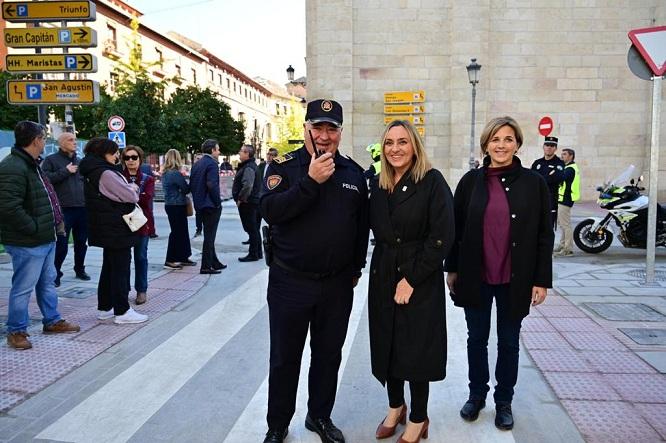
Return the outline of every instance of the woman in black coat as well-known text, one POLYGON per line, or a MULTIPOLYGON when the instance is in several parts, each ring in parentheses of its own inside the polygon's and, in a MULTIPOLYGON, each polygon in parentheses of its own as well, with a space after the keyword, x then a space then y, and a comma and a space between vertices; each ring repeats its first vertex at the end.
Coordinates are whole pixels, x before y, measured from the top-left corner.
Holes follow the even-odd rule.
POLYGON ((498 355, 495 371, 497 385, 494 392, 496 408, 495 425, 503 430, 513 429, 511 404, 518 373, 519 335, 522 320, 529 312, 530 305, 538 305, 545 300, 547 289, 552 287, 552 252, 554 236, 550 219, 549 192, 543 177, 524 167, 515 155, 523 142, 522 130, 512 117, 498 117, 487 124, 481 136, 481 149, 485 156, 482 167, 465 173, 457 187, 454 198, 456 229, 456 240, 446 262, 447 282, 454 304, 464 307, 468 332, 469 398, 459 413, 464 420, 474 421, 485 404, 489 378, 487 346, 490 329, 490 319, 493 297, 497 306, 498 355))
POLYGON ((453 201, 451 192, 442 174, 431 167, 420 138, 414 127, 407 121, 394 121, 387 126, 382 138, 381 170, 378 187, 372 192, 370 206, 371 225, 376 242, 372 257, 369 290, 369 318, 372 373, 382 383, 387 385, 389 404, 387 416, 377 429, 376 438, 388 438, 394 434, 398 423, 405 424, 404 381, 410 381, 411 409, 407 426, 399 442, 416 442, 428 436, 427 402, 430 382, 444 379, 446 372, 446 341, 445 296, 443 261, 454 241, 453 201))

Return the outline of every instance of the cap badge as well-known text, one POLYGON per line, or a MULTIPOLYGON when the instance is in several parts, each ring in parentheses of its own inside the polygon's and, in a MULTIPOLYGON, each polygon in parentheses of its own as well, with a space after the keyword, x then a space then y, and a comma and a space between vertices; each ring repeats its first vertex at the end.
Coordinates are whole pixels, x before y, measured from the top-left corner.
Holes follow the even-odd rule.
POLYGON ((332 110, 333 106, 331 102, 327 100, 323 100, 321 104, 321 109, 325 112, 329 112, 332 110))

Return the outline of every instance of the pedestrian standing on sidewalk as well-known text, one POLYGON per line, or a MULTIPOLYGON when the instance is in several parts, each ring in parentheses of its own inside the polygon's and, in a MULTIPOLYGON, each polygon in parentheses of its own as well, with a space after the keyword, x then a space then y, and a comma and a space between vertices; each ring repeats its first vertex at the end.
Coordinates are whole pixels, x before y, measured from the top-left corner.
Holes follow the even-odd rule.
POLYGON ((249 250, 246 256, 237 258, 241 262, 259 261, 260 257, 261 239, 257 222, 257 217, 259 198, 259 189, 255 185, 257 174, 257 167, 254 156, 254 147, 250 145, 243 145, 239 151, 240 163, 233 181, 232 192, 232 196, 237 205, 241 221, 243 228, 249 237, 249 250))
POLYGON ((56 273, 54 261, 57 228, 64 230, 64 220, 56 194, 46 175, 41 171, 38 162, 46 144, 46 132, 42 125, 29 121, 21 121, 14 127, 15 146, 11 149, 11 153, 0 162, 0 226, 0 241, 12 259, 12 284, 9 294, 7 329, 7 343, 12 348, 24 350, 32 347, 27 330, 29 323, 29 302, 31 294, 35 290, 38 305, 43 317, 43 330, 44 334, 78 332, 80 327, 62 319, 57 307, 58 299, 54 284, 56 273))
POLYGON ((558 137, 546 136, 543 146, 544 157, 534 161, 531 168, 542 176, 546 181, 549 191, 549 198, 551 209, 551 221, 553 230, 556 230, 557 225, 558 197, 559 187, 564 179, 564 163, 556 154, 558 143, 558 137))
POLYGON ((84 281, 90 281, 90 277, 85 270, 85 258, 87 250, 87 227, 85 203, 82 178, 78 170, 79 159, 77 155, 77 147, 75 134, 66 132, 60 135, 58 139, 59 151, 48 156, 41 164, 42 169, 53 185, 61 205, 64 218, 65 235, 58 236, 56 243, 55 264, 57 274, 54 285, 59 288, 63 274, 61 267, 68 253, 68 243, 71 232, 74 243, 74 271, 77 278, 84 281))
POLYGON ((382 137, 379 151, 381 171, 370 198, 370 222, 376 241, 371 263, 368 305, 372 374, 387 388, 389 407, 385 418, 377 427, 375 438, 382 439, 394 436, 397 425, 406 423, 407 409, 404 394, 405 381, 409 382, 411 405, 408 423, 398 442, 417 442, 422 438, 427 438, 429 422, 427 410, 430 382, 445 379, 447 354, 445 309, 446 301, 443 262, 454 241, 453 198, 449 187, 441 173, 431 166, 422 141, 413 125, 403 119, 389 123, 382 137))
POLYGON ((569 256, 573 255, 573 231, 571 227, 571 210, 575 202, 580 199, 580 174, 578 166, 575 162, 575 151, 569 147, 562 150, 562 159, 566 165, 564 171, 564 181, 560 184, 558 203, 559 205, 557 222, 562 231, 559 244, 554 253, 557 256, 569 256))
POLYGON ((124 150, 122 154, 123 173, 128 182, 138 185, 139 189, 139 199, 138 203, 148 221, 137 232, 138 236, 138 240, 133 249, 134 254, 135 274, 135 287, 136 295, 135 302, 137 305, 145 303, 147 299, 148 277, 148 245, 151 235, 155 233, 153 209, 153 202, 155 191, 155 177, 145 174, 140 167, 145 157, 144 151, 140 147, 132 145, 128 145, 124 150))
POLYGON ((190 185, 195 210, 202 213, 203 233, 203 243, 200 274, 218 274, 228 266, 219 261, 215 249, 215 241, 222 209, 220 191, 220 175, 218 163, 220 148, 217 140, 209 139, 202 144, 202 158, 193 165, 190 178, 190 185))
POLYGON ((84 178, 84 191, 86 203, 89 237, 89 245, 103 248, 103 261, 98 286, 98 319, 103 320, 114 318, 114 323, 118 324, 146 322, 149 316, 137 312, 130 306, 128 301, 131 257, 131 250, 138 242, 138 235, 131 231, 122 216, 131 213, 139 200, 139 185, 127 181, 118 166, 119 150, 117 143, 105 138, 93 138, 86 145, 84 150, 85 156, 80 162, 79 169, 84 178))
MULTIPOLYGON (((203 223, 202 222, 202 215, 200 211, 195 211, 195 226, 196 228, 195 233, 193 237, 195 238, 201 236, 202 234, 203 223)), ((203 154, 197 152, 194 156, 193 161, 193 165, 200 160, 203 154)), ((191 169, 190 171, 190 178, 191 176, 191 169)))
POLYGON ((183 163, 179 152, 175 149, 170 149, 165 155, 165 162, 163 167, 162 180, 165 202, 165 211, 168 217, 170 231, 164 267, 168 269, 182 269, 182 265, 194 267, 197 263, 189 259, 192 253, 188 229, 187 210, 187 196, 190 192, 190 187, 182 174, 181 170, 183 163))
POLYGON ((260 204, 262 213, 272 232, 269 281, 267 291, 270 328, 270 364, 266 443, 282 443, 287 436, 289 424, 295 412, 298 382, 304 343, 310 331, 311 360, 309 366, 309 396, 305 427, 318 434, 324 443, 340 443, 345 441, 342 433, 331 420, 338 382, 338 373, 352 305, 353 292, 365 264, 368 242, 368 191, 361 167, 338 151, 342 133, 343 113, 341 105, 335 101, 319 99, 308 103, 303 127, 305 144, 302 148, 277 158, 269 165, 260 204))
POLYGON ((495 369, 497 384, 493 395, 496 407, 495 426, 504 430, 512 429, 514 424, 511 406, 518 374, 519 348, 519 334, 522 320, 529 312, 530 306, 538 305, 545 300, 548 288, 552 287, 552 251, 554 234, 550 220, 550 198, 546 182, 539 174, 523 167, 516 154, 523 141, 522 130, 512 117, 499 117, 488 122, 481 135, 481 149, 484 156, 482 167, 466 172, 457 186, 454 198, 456 240, 446 261, 447 283, 452 298, 456 306, 464 307, 468 333, 467 346, 469 374, 469 398, 460 411, 461 417, 468 421, 476 420, 489 391, 488 344, 493 298, 497 308, 497 328, 498 354, 495 369))

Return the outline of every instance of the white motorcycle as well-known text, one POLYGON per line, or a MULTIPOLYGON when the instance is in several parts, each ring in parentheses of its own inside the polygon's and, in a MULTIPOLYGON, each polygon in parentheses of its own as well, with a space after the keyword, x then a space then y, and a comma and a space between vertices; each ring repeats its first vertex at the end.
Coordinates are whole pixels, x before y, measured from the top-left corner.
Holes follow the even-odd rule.
MULTIPOLYGON (((646 189, 639 186, 642 176, 635 181, 632 177, 634 166, 632 165, 619 176, 605 185, 597 188, 600 193, 597 204, 610 212, 603 218, 589 218, 584 220, 577 225, 573 232, 574 241, 578 248, 589 253, 599 253, 605 251, 611 244, 613 240, 613 234, 609 227, 612 220, 619 231, 618 238, 625 248, 646 248, 647 239, 648 197, 640 193, 646 189)), ((666 246, 666 209, 657 203, 657 215, 656 246, 666 246)))

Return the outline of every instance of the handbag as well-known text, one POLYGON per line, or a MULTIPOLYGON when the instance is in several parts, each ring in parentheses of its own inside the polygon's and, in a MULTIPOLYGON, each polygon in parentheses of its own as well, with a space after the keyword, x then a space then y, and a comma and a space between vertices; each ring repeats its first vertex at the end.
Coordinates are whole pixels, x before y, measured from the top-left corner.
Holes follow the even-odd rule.
POLYGON ((190 217, 194 215, 194 210, 192 200, 188 197, 186 195, 185 199, 186 215, 188 217, 190 217))
POLYGON ((127 214, 124 214, 122 217, 132 232, 136 232, 138 230, 148 222, 147 218, 140 207, 136 203, 133 211, 127 214))

